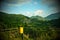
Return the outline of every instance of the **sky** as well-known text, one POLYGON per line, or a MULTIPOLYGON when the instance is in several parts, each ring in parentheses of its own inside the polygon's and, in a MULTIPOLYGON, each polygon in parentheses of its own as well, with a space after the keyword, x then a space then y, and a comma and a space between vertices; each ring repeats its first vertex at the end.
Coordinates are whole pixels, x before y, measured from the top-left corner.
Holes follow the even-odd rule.
MULTIPOLYGON (((41 0, 2 0, 1 2, 1 6, 0 11, 5 12, 11 14, 21 14, 29 17, 38 15, 39 16, 45 17, 53 13, 54 13, 58 12, 55 10, 57 9, 50 6, 47 6, 50 4, 45 4, 45 0, 44 2, 41 0)), ((51 1, 51 3, 52 3, 52 2, 51 1)))

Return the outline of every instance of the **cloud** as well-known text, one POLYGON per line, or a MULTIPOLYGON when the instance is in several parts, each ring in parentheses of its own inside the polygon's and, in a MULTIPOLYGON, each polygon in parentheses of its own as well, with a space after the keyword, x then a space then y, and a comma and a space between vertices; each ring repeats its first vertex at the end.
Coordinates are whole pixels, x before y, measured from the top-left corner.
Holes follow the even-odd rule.
POLYGON ((30 1, 31 0, 1 0, 2 3, 7 3, 14 4, 18 4, 30 1))
POLYGON ((41 15, 43 12, 43 10, 36 10, 34 13, 34 15, 41 15))
POLYGON ((5 5, 10 6, 19 6, 23 4, 30 3, 32 1, 30 0, 1 0, 1 7, 3 5, 7 6, 5 5))
POLYGON ((24 12, 23 15, 30 17, 32 16, 32 13, 28 11, 26 12, 24 12))
POLYGON ((24 12, 23 15, 30 17, 33 16, 38 16, 36 15, 40 16, 44 15, 42 14, 43 12, 43 10, 37 10, 33 12, 33 13, 29 11, 24 12))
POLYGON ((38 2, 34 2, 34 4, 38 4, 38 2))
POLYGON ((45 4, 46 4, 50 7, 55 7, 59 6, 59 2, 60 4, 59 0, 42 0, 42 3, 45 4))

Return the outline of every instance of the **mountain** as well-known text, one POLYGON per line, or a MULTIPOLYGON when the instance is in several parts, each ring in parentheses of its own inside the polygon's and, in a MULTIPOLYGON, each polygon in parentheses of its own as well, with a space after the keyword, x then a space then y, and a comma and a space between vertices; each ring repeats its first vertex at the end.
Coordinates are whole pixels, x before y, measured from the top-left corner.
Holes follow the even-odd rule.
POLYGON ((48 20, 59 19, 60 17, 60 12, 56 13, 50 15, 46 17, 44 17, 48 20))
POLYGON ((46 19, 40 16, 32 16, 31 19, 38 20, 44 20, 46 19))
POLYGON ((52 25, 52 27, 60 28, 60 18, 58 19, 50 20, 50 22, 52 25))
POLYGON ((17 27, 21 25, 25 26, 24 25, 26 22, 28 24, 30 22, 30 18, 26 16, 19 14, 10 14, 2 12, 0 12, 0 28, 6 28, 17 27))
MULTIPOLYGON (((60 24, 59 24, 60 23, 60 19, 54 19, 56 17, 56 15, 59 17, 60 15, 59 16, 57 14, 53 14, 48 16, 49 17, 49 19, 51 19, 51 18, 55 20, 49 20, 47 21, 45 20, 45 18, 39 16, 33 16, 30 18, 26 16, 20 14, 8 14, 8 13, 0 12, 0 30, 3 29, 7 28, 8 29, 8 28, 11 29, 12 28, 13 29, 13 28, 17 28, 20 27, 21 24, 24 27, 24 36, 26 34, 26 37, 28 37, 29 36, 29 40, 41 40, 42 39, 42 40, 55 40, 56 39, 58 40, 59 37, 60 37, 60 32, 59 31, 57 31, 58 29, 55 29, 55 26, 56 28, 60 28, 60 24), (44 22, 43 20, 45 20, 44 22), (29 26, 29 25, 31 25, 29 26)), ((10 39, 10 40, 13 40, 13 39, 20 40, 21 38, 20 38, 21 36, 19 36, 20 34, 19 34, 19 29, 16 31, 16 30, 3 31, 3 32, 0 32, 0 35, 3 40, 7 39, 6 40, 9 40, 10 39), (11 35, 12 33, 13 35, 11 35), (12 36, 12 38, 10 36, 12 36), (12 32, 10 33, 10 32, 12 32), (8 36, 8 35, 10 35, 8 36), (4 38, 4 39, 3 39, 4 38)), ((60 30, 60 29, 59 29, 60 30)), ((24 39, 25 39, 25 38, 24 39)))

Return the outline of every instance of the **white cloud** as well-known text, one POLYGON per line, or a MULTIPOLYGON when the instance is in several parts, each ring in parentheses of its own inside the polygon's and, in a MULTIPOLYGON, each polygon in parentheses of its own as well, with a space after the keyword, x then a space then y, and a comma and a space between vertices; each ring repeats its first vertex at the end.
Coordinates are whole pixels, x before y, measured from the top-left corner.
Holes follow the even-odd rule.
POLYGON ((32 15, 32 13, 28 11, 22 14, 29 17, 33 16, 32 15))
POLYGON ((36 10, 34 13, 34 15, 42 15, 43 11, 44 10, 36 10))
POLYGON ((2 0, 1 2, 13 4, 17 3, 21 3, 31 1, 29 0, 2 0))
POLYGON ((6 5, 11 6, 18 6, 26 3, 30 3, 32 1, 30 0, 3 0, 2 3, 3 4, 4 3, 5 4, 6 2, 6 5))
POLYGON ((42 15, 43 11, 44 10, 37 10, 33 12, 33 13, 29 11, 24 12, 23 15, 28 16, 29 17, 39 15, 37 16, 42 16, 43 14, 42 15))
POLYGON ((34 4, 38 4, 38 2, 34 2, 34 4))
POLYGON ((30 1, 25 2, 19 3, 19 2, 15 4, 12 4, 10 3, 6 5, 10 6, 19 6, 30 3, 30 1))

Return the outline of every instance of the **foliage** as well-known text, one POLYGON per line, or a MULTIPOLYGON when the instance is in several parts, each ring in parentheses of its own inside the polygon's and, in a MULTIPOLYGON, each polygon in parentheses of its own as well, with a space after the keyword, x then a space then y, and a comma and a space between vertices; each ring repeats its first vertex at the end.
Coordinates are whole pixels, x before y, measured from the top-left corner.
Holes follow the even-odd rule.
MULTIPOLYGON (((0 12, 0 29, 9 29, 10 28, 11 29, 11 28, 19 28, 20 26, 23 26, 24 27, 24 33, 26 36, 28 36, 28 39, 30 39, 30 40, 54 40, 57 39, 58 35, 60 31, 58 33, 57 31, 56 28, 60 28, 60 25, 59 25, 60 21, 59 21, 60 19, 54 19, 54 20, 45 20, 45 19, 43 19, 42 17, 32 17, 32 18, 30 18, 20 14, 7 14, 7 13, 0 12), (41 21, 40 18, 41 18, 41 21)), ((8 33, 7 32, 3 33, 3 38, 6 37, 6 40, 8 40, 8 37, 10 37, 8 36, 9 34, 8 34, 9 32, 8 33), (7 34, 6 33, 7 33, 7 34)), ((13 30, 17 34, 13 34, 15 36, 16 35, 17 39, 20 40, 19 37, 21 38, 19 35, 20 35, 18 31, 17 32, 13 30)), ((10 40, 13 40, 13 39, 10 39, 10 40)), ((2 32, 0 34, 2 34, 2 32)), ((26 39, 25 39, 26 40, 26 39)))

